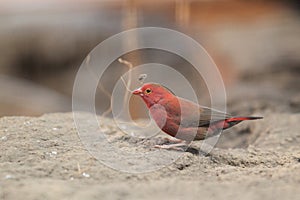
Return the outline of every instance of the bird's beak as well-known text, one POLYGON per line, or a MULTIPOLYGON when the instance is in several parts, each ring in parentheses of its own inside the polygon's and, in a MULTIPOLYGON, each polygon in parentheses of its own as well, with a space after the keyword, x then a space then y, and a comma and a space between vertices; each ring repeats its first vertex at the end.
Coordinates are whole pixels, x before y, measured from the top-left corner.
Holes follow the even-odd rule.
POLYGON ((139 88, 133 91, 134 96, 135 95, 141 95, 142 93, 142 92, 141 88, 139 88))

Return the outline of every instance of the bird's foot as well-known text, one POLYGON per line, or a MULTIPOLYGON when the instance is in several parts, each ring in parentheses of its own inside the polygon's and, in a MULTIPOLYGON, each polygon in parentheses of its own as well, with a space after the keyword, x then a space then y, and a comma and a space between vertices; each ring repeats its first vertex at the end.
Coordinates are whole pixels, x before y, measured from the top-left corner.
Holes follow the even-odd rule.
POLYGON ((175 138, 171 137, 173 138, 164 138, 167 142, 175 144, 182 143, 185 141, 180 139, 175 138))
POLYGON ((183 147, 187 146, 187 143, 184 141, 180 141, 182 142, 174 144, 162 145, 156 145, 153 147, 163 149, 173 150, 184 151, 184 149, 179 147, 183 147))

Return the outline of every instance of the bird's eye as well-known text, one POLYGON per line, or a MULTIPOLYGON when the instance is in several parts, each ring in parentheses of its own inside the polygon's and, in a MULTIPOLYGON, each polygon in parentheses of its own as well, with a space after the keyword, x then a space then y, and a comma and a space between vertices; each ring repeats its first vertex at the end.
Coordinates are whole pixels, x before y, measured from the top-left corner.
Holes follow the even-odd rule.
POLYGON ((147 94, 149 94, 153 91, 149 88, 145 90, 146 95, 147 94))

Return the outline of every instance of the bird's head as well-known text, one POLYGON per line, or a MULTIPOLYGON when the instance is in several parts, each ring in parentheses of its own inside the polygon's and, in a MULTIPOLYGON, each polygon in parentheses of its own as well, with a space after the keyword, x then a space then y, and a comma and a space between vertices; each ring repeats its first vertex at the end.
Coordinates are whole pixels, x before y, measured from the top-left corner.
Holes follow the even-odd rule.
POLYGON ((133 94, 136 95, 140 96, 142 98, 149 108, 153 105, 158 103, 160 100, 169 98, 174 97, 174 93, 172 91, 165 87, 159 84, 155 83, 146 83, 141 87, 133 91, 133 94))

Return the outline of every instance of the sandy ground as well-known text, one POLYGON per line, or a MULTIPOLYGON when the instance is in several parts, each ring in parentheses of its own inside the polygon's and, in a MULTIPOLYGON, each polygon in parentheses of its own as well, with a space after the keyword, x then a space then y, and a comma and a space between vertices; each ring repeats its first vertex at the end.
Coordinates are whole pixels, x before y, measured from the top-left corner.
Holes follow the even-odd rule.
MULTIPOLYGON (((152 172, 135 174, 122 172, 109 168, 93 157, 89 153, 82 144, 78 136, 71 113, 48 114, 37 118, 25 117, 4 117, 0 119, 0 199, 154 199, 233 199, 300 199, 300 175, 300 132, 299 128, 300 114, 272 114, 265 116, 264 120, 252 122, 245 122, 236 128, 224 133, 218 145, 210 154, 203 156, 197 149, 197 144, 193 144, 187 152, 176 152, 181 156, 168 166, 152 172), (232 138, 240 134, 238 141, 232 138)), ((127 139, 116 131, 112 131, 111 135, 115 135, 114 144, 127 144, 123 151, 153 151, 153 144, 161 142, 158 138, 146 139, 127 139)), ((166 154, 162 153, 158 160, 166 154)), ((165 152, 173 152, 165 150, 158 150, 165 152)), ((110 125, 112 130, 115 128, 110 125)))

